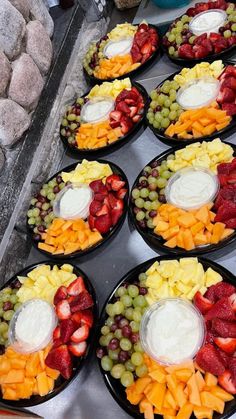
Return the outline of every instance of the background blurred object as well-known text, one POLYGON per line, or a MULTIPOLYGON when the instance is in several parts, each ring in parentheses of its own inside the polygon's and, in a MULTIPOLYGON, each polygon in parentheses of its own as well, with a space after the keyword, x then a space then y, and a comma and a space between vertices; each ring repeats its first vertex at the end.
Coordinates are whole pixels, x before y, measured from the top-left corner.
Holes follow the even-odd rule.
POLYGON ((182 7, 189 4, 191 0, 152 0, 156 6, 160 7, 161 8, 177 8, 182 7))
MULTIPOLYGON (((141 1, 142 0, 114 0, 114 2, 117 8, 121 10, 132 8, 139 5, 141 1)), ((163 0, 164 3, 167 0, 163 0)))

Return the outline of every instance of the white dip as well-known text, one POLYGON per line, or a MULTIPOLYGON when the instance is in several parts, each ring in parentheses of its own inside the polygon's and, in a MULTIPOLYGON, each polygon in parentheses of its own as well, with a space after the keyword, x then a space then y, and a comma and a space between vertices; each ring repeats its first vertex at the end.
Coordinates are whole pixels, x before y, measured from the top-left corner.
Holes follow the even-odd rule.
POLYGON ((126 38, 128 39, 124 39, 117 41, 112 41, 107 44, 104 49, 104 53, 107 58, 111 58, 115 56, 121 56, 130 53, 132 46, 133 42, 133 38, 126 38))
POLYGON ((89 216, 89 208, 91 201, 92 203, 93 195, 92 190, 86 185, 82 186, 74 189, 70 188, 66 190, 66 191, 62 196, 59 203, 59 209, 60 217, 64 219, 74 219, 78 218, 85 219, 89 216))
POLYGON ((83 122, 92 123, 105 120, 108 119, 109 114, 114 108, 114 101, 111 99, 100 98, 95 98, 97 99, 91 100, 85 104, 82 108, 81 115, 83 122))
POLYGON ((29 302, 22 310, 19 314, 16 321, 15 328, 15 336, 17 343, 23 349, 24 347, 28 353, 29 349, 32 352, 46 346, 50 341, 52 337, 52 332, 55 325, 55 316, 53 308, 45 301, 38 299, 36 299, 29 302))
POLYGON ((188 169, 176 174, 176 179, 170 180, 169 187, 167 188, 168 192, 168 197, 167 199, 171 204, 184 209, 189 209, 198 208, 207 203, 213 200, 218 188, 218 185, 215 179, 215 177, 206 171, 199 169, 188 169))
POLYGON ((182 88, 179 92, 177 96, 177 101, 182 108, 187 109, 194 109, 202 107, 207 105, 214 101, 218 94, 219 90, 219 81, 212 79, 199 79, 182 88))
POLYGON ((222 10, 215 9, 200 13, 194 17, 190 23, 190 29, 193 33, 193 34, 198 36, 204 33, 218 33, 219 28, 223 25, 226 20, 227 16, 226 12, 222 10))
POLYGON ((203 334, 202 323, 200 318, 194 309, 190 304, 180 300, 173 299, 173 301, 169 300, 166 301, 151 313, 147 327, 147 332, 146 339, 151 353, 159 360, 164 363, 179 363, 185 360, 193 358, 202 343, 203 334))

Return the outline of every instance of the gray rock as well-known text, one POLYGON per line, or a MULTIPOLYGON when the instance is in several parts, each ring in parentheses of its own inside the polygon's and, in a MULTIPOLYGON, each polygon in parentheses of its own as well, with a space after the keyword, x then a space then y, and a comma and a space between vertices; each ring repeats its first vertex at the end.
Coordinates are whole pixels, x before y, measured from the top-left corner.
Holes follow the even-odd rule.
POLYGON ((26 111, 23 108, 13 101, 9 99, 0 99, 0 141, 1 145, 5 147, 9 147, 13 146, 16 141, 20 139, 23 133, 29 128, 30 122, 30 117, 26 111))
POLYGON ((33 20, 39 20, 45 28, 47 32, 50 37, 53 35, 54 25, 54 23, 49 13, 45 4, 42 0, 29 0, 30 6, 30 15, 32 16, 33 20))
POLYGON ((5 54, 1 51, 0 52, 0 94, 1 96, 4 95, 5 91, 9 81, 11 72, 11 67, 10 63, 7 58, 5 54))
POLYGON ((35 20, 28 23, 26 27, 26 52, 32 57, 34 61, 37 65, 42 74, 46 74, 50 67, 52 59, 53 50, 51 41, 43 25, 39 21, 35 20))
POLYGON ((29 12, 30 10, 29 5, 29 1, 27 0, 9 0, 12 5, 21 13, 26 20, 30 19, 29 18, 29 12))
POLYGON ((2 49, 8 57, 9 59, 13 59, 20 53, 21 43, 23 37, 25 32, 25 21, 23 17, 19 11, 14 7, 12 5, 8 0, 1 0, 0 3, 0 49, 2 49))
POLYGON ((31 57, 27 53, 22 53, 20 57, 15 61, 14 61, 12 66, 13 70, 11 81, 9 86, 9 90, 8 94, 10 98, 26 109, 31 110, 35 108, 43 88, 44 82, 38 68, 31 57))
POLYGON ((5 162, 5 156, 1 148, 0 149, 0 172, 1 172, 4 166, 5 162))

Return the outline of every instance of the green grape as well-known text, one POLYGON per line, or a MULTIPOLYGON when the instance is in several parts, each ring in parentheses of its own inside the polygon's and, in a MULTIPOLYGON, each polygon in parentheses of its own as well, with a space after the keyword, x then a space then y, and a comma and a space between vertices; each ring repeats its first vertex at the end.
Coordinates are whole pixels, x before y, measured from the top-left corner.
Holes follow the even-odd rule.
POLYGON ((127 371, 133 372, 135 369, 135 367, 131 361, 132 360, 127 360, 125 363, 125 367, 127 371))
POLYGON ((4 295, 8 295, 12 294, 12 288, 8 287, 5 287, 2 291, 1 289, 1 294, 4 295))
POLYGON ((167 180, 163 178, 159 177, 157 180, 157 184, 158 188, 162 189, 163 188, 166 186, 167 182, 167 180))
POLYGON ((135 285, 129 285, 128 288, 128 293, 130 296, 130 297, 134 298, 139 295, 139 288, 135 285))
POLYGON ((140 282, 141 281, 145 281, 147 278, 147 277, 146 273, 140 273, 138 278, 140 282))
MULTIPOLYGON (((149 199, 152 201, 156 200, 158 197, 158 193, 155 191, 151 191, 149 194, 149 199)), ((159 177, 156 182, 160 179, 159 177)))
POLYGON ((170 110, 173 111, 177 111, 179 109, 179 105, 175 102, 176 103, 172 103, 170 107, 170 110))
POLYGON ((67 120, 71 122, 75 120, 76 120, 76 114, 70 113, 69 115, 68 113, 67 120))
POLYGON ((151 218, 147 220, 147 227, 151 229, 153 229, 155 227, 151 218))
POLYGON ((142 317, 141 313, 135 309, 134 308, 133 319, 135 322, 140 322, 142 317))
POLYGON ((231 27, 232 32, 233 31, 236 31, 236 24, 233 24, 231 27))
POLYGON ((113 367, 113 363, 111 359, 107 356, 103 356, 105 357, 102 357, 101 362, 102 369, 105 371, 111 371, 112 367, 113 367))
POLYGON ((175 93, 171 93, 169 97, 170 101, 173 102, 176 100, 176 91, 175 93))
POLYGON ((8 331, 8 324, 5 322, 0 322, 0 333, 1 335, 7 331, 8 331))
POLYGON ((138 352, 134 352, 131 356, 131 362, 136 366, 142 365, 143 363, 143 358, 142 354, 138 352))
POLYGON ((152 90, 154 91, 151 91, 150 96, 152 100, 155 100, 156 98, 156 94, 157 94, 156 90, 152 90))
POLYGON ((135 199, 139 198, 140 194, 140 191, 136 188, 135 187, 132 191, 132 197, 135 199))
POLYGON ((3 315, 3 319, 7 321, 10 321, 14 314, 14 310, 9 310, 5 311, 3 315))
POLYGON ((18 297, 17 296, 13 294, 13 295, 10 296, 10 301, 14 306, 18 301, 18 297))
POLYGON ((101 329, 101 331, 102 335, 106 335, 110 332, 110 328, 108 326, 104 325, 101 329))
POLYGON ((165 100, 166 100, 166 96, 165 95, 161 93, 158 97, 158 103, 161 107, 163 105, 165 100))
POLYGON ((134 381, 133 375, 132 372, 128 371, 125 371, 121 376, 120 380, 122 385, 125 387, 128 387, 132 385, 134 381))
POLYGON ((183 23, 182 20, 178 20, 176 24, 176 27, 180 29, 181 31, 183 27, 183 23))
POLYGON ((162 116, 160 112, 158 112, 154 115, 156 116, 154 117, 156 122, 161 122, 162 118, 162 116))
POLYGON ((161 87, 161 91, 166 94, 170 93, 169 92, 169 88, 170 90, 169 85, 165 85, 165 84, 161 87))
POLYGON ((169 119, 172 121, 176 119, 177 118, 177 114, 176 111, 171 111, 169 114, 169 119))
POLYGON ((124 307, 128 307, 132 306, 132 299, 129 295, 125 295, 121 297, 121 302, 122 302, 124 307))
POLYGON ((144 207, 146 210, 150 210, 151 208, 151 202, 149 201, 145 201, 144 206, 144 207))
POLYGON ((231 14, 234 10, 234 4, 231 3, 231 5, 230 3, 226 10, 227 15, 228 14, 231 14))
POLYGON ((156 178, 150 175, 148 178, 148 182, 149 184, 154 183, 156 182, 156 178))
POLYGON ((43 197, 46 197, 47 193, 45 190, 46 189, 42 189, 41 188, 40 193, 43 197))
POLYGON ((109 346, 108 345, 111 340, 112 338, 113 340, 114 334, 110 332, 111 333, 109 333, 105 336, 104 337, 105 346, 109 346))
POLYGON ((153 101, 150 103, 150 107, 151 109, 155 109, 158 105, 159 104, 155 101, 153 101))
POLYGON ((120 379, 122 375, 125 371, 125 366, 122 364, 116 364, 116 366, 115 364, 111 370, 111 376, 116 379, 120 379))
MULTIPOLYGON (((3 308, 4 307, 0 306, 0 317, 2 317, 4 312, 3 308)), ((132 320, 132 319, 131 318, 131 320, 132 320)))
POLYGON ((164 106, 167 108, 169 108, 171 104, 171 101, 168 99, 166 99, 164 103, 164 106))
POLYGON ((37 201, 37 199, 36 198, 32 198, 30 202, 31 205, 35 205, 37 201))
POLYGON ((177 45, 181 45, 183 38, 179 35, 177 35, 176 38, 176 43, 177 45))
POLYGON ((31 217, 28 219, 28 224, 30 225, 34 225, 35 223, 35 218, 31 217))
POLYGON ((122 330, 120 329, 116 329, 114 333, 114 337, 115 337, 120 340, 121 339, 123 335, 122 334, 122 330))
POLYGON ((29 217, 33 217, 33 210, 28 210, 27 215, 29 217))
POLYGON ((223 34, 225 38, 230 38, 232 34, 230 30, 226 30, 226 32, 225 30, 223 34))
POLYGON ((132 319, 133 321, 133 311, 134 311, 132 307, 130 307, 126 309, 125 312, 125 316, 127 319, 131 321, 132 319))
POLYGON ((189 22, 189 16, 188 15, 184 15, 181 17, 181 21, 184 23, 189 22))
POLYGON ((63 182, 59 184, 59 189, 61 190, 65 187, 65 183, 63 182))
MULTIPOLYGON (((113 308, 114 312, 116 315, 120 315, 124 310, 124 305, 122 301, 118 301, 114 303, 113 308)), ((125 295, 121 297, 123 299, 125 297, 129 297, 125 295)))
POLYGON ((154 120, 153 124, 154 128, 159 129, 160 127, 160 123, 155 120, 154 120))
POLYGON ((55 199, 55 194, 52 192, 50 192, 47 196, 50 201, 55 199))
POLYGON ((168 51, 169 55, 173 55, 175 51, 175 48, 172 46, 171 45, 168 49, 168 51))
POLYGON ((138 296, 134 298, 133 304, 134 306, 145 307, 146 305, 146 300, 144 296, 142 295, 138 295, 138 296))
POLYGON ((101 336, 99 339, 99 344, 102 346, 106 346, 106 341, 105 336, 101 336))
POLYGON ((149 190, 146 188, 142 188, 140 192, 140 197, 143 198, 147 198, 149 194, 149 190))
POLYGON ((106 308, 106 312, 109 316, 113 317, 114 316, 113 305, 111 304, 107 304, 106 308))
POLYGON ((137 376, 140 378, 146 375, 148 372, 147 366, 144 364, 137 366, 135 370, 137 376))
POLYGON ((125 351, 129 351, 132 347, 132 344, 130 340, 126 338, 121 338, 120 343, 120 348, 125 351))
POLYGON ((168 37, 168 41, 170 42, 174 42, 175 40, 175 35, 171 33, 168 37))
POLYGON ((144 200, 142 198, 139 198, 135 199, 135 206, 141 209, 142 208, 144 207, 144 200))
POLYGON ((171 176, 171 173, 167 170, 165 171, 163 171, 162 176, 163 178, 168 180, 171 176))
POLYGON ((140 324, 138 322, 132 321, 130 322, 130 326, 132 330, 132 332, 138 332, 139 330, 140 324))
POLYGON ((120 349, 115 349, 117 350, 108 350, 108 355, 110 358, 111 359, 114 361, 117 361, 118 360, 118 356, 120 351, 120 349))
POLYGON ((18 303, 14 305, 14 311, 16 311, 20 308, 22 304, 20 303, 18 303))
POLYGON ((164 128, 167 128, 169 126, 170 122, 169 118, 163 118, 161 122, 161 126, 164 128))
POLYGON ((148 173, 149 175, 151 173, 152 169, 150 166, 146 166, 144 169, 144 171, 148 173))
POLYGON ((165 108, 164 107, 161 111, 161 114, 163 117, 161 121, 161 125, 164 117, 165 118, 168 117, 169 113, 169 109, 165 108))
POLYGON ((134 343, 134 351, 137 352, 141 352, 142 354, 143 350, 143 349, 139 340, 135 345, 134 343))
POLYGON ((121 297, 123 295, 127 294, 127 291, 125 287, 121 286, 121 288, 120 286, 116 292, 116 297, 121 297))
POLYGON ((136 215, 136 219, 137 221, 141 221, 145 218, 145 214, 144 211, 139 211, 136 215))
POLYGON ((181 109, 180 109, 177 111, 177 115, 178 117, 182 114, 183 110, 181 109))
POLYGON ((197 36, 191 36, 189 39, 189 43, 192 44, 193 44, 196 37, 197 36))

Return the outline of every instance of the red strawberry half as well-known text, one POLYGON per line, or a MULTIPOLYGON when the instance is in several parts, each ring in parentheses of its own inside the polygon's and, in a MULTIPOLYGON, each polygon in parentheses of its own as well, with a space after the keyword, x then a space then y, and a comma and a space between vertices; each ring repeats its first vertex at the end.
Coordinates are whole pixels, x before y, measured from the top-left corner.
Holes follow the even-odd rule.
POLYGON ((112 222, 110 214, 105 214, 107 215, 102 215, 96 218, 94 223, 94 227, 102 234, 106 234, 110 229, 112 226, 112 222))
POLYGON ((86 289, 85 286, 83 278, 81 276, 77 278, 67 287, 68 293, 71 296, 76 296, 80 294, 80 293, 86 289))
POLYGON ((72 335, 76 329, 77 328, 77 324, 70 318, 68 319, 62 320, 60 323, 60 336, 63 343, 67 343, 70 339, 72 335))
POLYGON ((225 369, 224 365, 220 357, 220 356, 215 348, 212 344, 207 344, 201 348, 197 354, 196 359, 197 364, 204 370, 209 372, 214 375, 220 375, 224 373, 225 369))
POLYGON ((63 301, 59 301, 59 302, 56 306, 56 312, 57 316, 60 320, 69 319, 71 315, 71 312, 69 302, 66 300, 61 300, 63 301))
POLYGON ((82 342, 78 343, 72 343, 68 345, 68 348, 70 352, 74 355, 78 357, 80 357, 85 354, 87 347, 87 343, 85 342, 82 342))
POLYGON ((227 338, 218 337, 214 338, 214 341, 217 346, 227 353, 231 354, 235 352, 236 348, 236 338, 227 338))
POLYGON ((85 290, 80 293, 71 304, 71 312, 74 313, 77 311, 84 310, 93 306, 94 305, 93 300, 90 294, 85 290))
POLYGON ((235 314, 230 303, 229 297, 222 297, 219 301, 215 303, 211 309, 206 313, 205 318, 207 320, 211 320, 215 318, 230 320, 236 320, 235 314))
POLYGON ((204 314, 213 307, 213 303, 202 295, 199 291, 195 294, 195 295, 193 300, 194 304, 199 310, 202 314, 204 314))
POLYGON ((236 386, 233 381, 232 376, 229 370, 226 370, 223 374, 218 377, 218 381, 221 387, 225 389, 228 392, 232 394, 236 394, 236 386))
POLYGON ((213 330, 218 336, 226 338, 236 338, 236 323, 230 321, 219 319, 218 320, 217 318, 212 320, 212 326, 213 330))
POLYGON ((54 296, 54 305, 55 305, 60 301, 66 299, 68 294, 67 289, 65 286, 60 286, 57 290, 54 296))
POLYGON ((72 361, 71 356, 68 350, 67 345, 61 345, 56 348, 51 350, 48 354, 45 360, 45 364, 50 368, 55 369, 57 369, 65 379, 69 379, 71 377, 72 371, 72 361))
POLYGON ((77 343, 84 341, 88 338, 89 334, 89 326, 86 324, 83 325, 77 329, 75 331, 72 335, 71 337, 71 341, 77 343))

